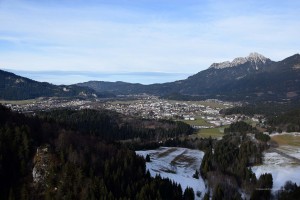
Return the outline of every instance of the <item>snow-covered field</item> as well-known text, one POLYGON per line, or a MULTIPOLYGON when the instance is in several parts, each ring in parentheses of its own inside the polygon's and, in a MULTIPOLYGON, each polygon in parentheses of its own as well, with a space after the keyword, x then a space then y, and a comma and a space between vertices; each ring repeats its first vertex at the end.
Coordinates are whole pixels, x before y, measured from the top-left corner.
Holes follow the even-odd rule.
POLYGON ((286 145, 282 145, 284 146, 281 146, 277 149, 293 157, 300 159, 300 148, 298 147, 286 145))
MULTIPOLYGON (((197 150, 193 150, 185 148, 169 147, 162 147, 158 149, 145 151, 136 151, 137 154, 145 157, 148 153, 150 156, 151 162, 146 163, 147 171, 148 169, 150 173, 154 178, 158 173, 162 177, 171 179, 180 184, 184 192, 186 187, 191 187, 195 192, 196 199, 201 199, 206 191, 205 184, 201 176, 197 179, 192 177, 196 169, 199 170, 204 154, 204 152, 197 150), (197 191, 201 191, 201 197, 196 196, 197 191)), ((264 173, 272 173, 273 179, 273 190, 274 192, 284 185, 286 181, 296 182, 300 186, 300 163, 292 159, 284 156, 276 152, 264 152, 263 165, 252 167, 253 172, 256 174, 257 178, 264 173)), ((300 147, 285 146, 281 146, 277 149, 289 155, 299 159, 300 157, 300 147)))
MULTIPOLYGON (((252 168, 253 171, 256 175, 258 179, 260 175, 264 173, 272 173, 273 179, 273 191, 280 189, 280 187, 284 185, 286 181, 291 180, 292 182, 296 182, 299 186, 300 182, 300 167, 299 163, 295 162, 293 159, 287 158, 275 152, 265 152, 264 154, 263 165, 259 166, 256 166, 252 168)), ((293 152, 292 153, 288 155, 294 155, 296 158, 297 153, 293 152)), ((296 149, 297 151, 300 149, 296 149)))
POLYGON ((180 184, 184 192, 186 187, 190 187, 194 189, 196 199, 201 199, 206 191, 204 181, 199 174, 199 179, 192 178, 197 168, 198 172, 204 155, 204 152, 198 150, 194 150, 185 148, 171 147, 163 147, 154 150, 142 151, 136 151, 137 154, 146 157, 147 153, 150 155, 151 162, 146 163, 146 168, 154 178, 158 173, 162 177, 171 179, 180 184), (201 191, 201 197, 197 197, 196 192, 201 191))
POLYGON ((254 167, 252 169, 255 173, 258 179, 261 174, 266 173, 272 173, 273 179, 273 191, 275 191, 285 184, 286 181, 290 181, 295 182, 300 186, 300 160, 299 162, 300 156, 300 148, 297 142, 300 135, 297 131, 293 133, 279 133, 273 134, 270 136, 278 142, 279 146, 271 152, 265 152, 264 154, 263 165, 254 167))

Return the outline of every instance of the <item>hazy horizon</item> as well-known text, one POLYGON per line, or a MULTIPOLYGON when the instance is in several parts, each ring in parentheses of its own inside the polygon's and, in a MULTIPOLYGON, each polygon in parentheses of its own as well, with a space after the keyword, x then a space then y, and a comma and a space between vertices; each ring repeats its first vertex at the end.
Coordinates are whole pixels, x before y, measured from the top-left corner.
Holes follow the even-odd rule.
POLYGON ((33 80, 41 82, 48 82, 57 85, 68 85, 90 81, 107 81, 112 82, 121 81, 131 83, 138 83, 147 85, 157 83, 162 83, 171 82, 188 78, 192 74, 182 73, 178 73, 144 72, 135 72, 131 73, 125 72, 111 73, 107 73, 84 71, 31 71, 21 70, 1 69, 5 71, 11 72, 17 75, 32 79, 33 80))

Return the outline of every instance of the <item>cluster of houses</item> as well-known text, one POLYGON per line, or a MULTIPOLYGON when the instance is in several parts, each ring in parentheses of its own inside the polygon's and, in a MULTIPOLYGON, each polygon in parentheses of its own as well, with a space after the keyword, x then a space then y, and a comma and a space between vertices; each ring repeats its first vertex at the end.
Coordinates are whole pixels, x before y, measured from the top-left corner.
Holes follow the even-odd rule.
MULTIPOLYGON (((200 118, 209 123, 210 125, 203 126, 193 125, 194 128, 208 128, 228 125, 241 119, 243 116, 239 115, 223 116, 218 112, 222 109, 221 108, 207 105, 207 102, 202 102, 177 101, 161 99, 154 96, 145 95, 143 96, 139 96, 133 100, 127 100, 117 101, 113 100, 103 101, 98 100, 94 101, 86 99, 87 100, 77 99, 45 98, 43 98, 26 102, 28 103, 17 104, 7 103, 5 105, 15 111, 26 113, 27 112, 33 112, 39 110, 47 110, 60 108, 81 109, 106 109, 115 111, 127 115, 150 119, 168 119, 179 120, 194 121, 200 118)), ((231 103, 213 100, 207 100, 220 105, 223 105, 219 107, 232 107, 231 103)), ((252 121, 258 121, 258 117, 253 117, 252 121)))

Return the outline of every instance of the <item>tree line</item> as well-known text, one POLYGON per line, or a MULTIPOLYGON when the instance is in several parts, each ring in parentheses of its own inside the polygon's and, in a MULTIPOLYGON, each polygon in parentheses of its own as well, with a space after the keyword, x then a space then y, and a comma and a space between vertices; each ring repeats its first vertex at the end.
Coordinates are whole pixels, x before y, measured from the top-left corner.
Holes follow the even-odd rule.
POLYGON ((289 111, 283 114, 276 116, 269 117, 267 121, 269 126, 273 127, 277 127, 277 130, 283 131, 292 132, 300 131, 300 109, 294 109, 296 110, 289 111))

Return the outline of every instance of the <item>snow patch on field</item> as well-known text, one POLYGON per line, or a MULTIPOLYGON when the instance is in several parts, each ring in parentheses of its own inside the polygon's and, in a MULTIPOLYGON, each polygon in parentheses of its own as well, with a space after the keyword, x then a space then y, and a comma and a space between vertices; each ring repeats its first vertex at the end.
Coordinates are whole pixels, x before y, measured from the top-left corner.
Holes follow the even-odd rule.
MULTIPOLYGON (((293 160, 285 157, 275 152, 265 152, 264 155, 263 161, 263 165, 253 167, 252 169, 258 179, 261 174, 267 173, 271 173, 273 177, 273 191, 279 190, 281 186, 282 186, 286 183, 284 182, 291 180, 292 182, 296 182, 299 186, 300 182, 300 166, 293 160)), ((294 157, 299 156, 299 153, 291 153, 290 151, 289 155, 294 156, 294 157)))
POLYGON ((284 132, 280 133, 276 132, 277 133, 273 133, 270 135, 271 137, 279 135, 289 135, 296 136, 300 136, 300 132, 284 132))
POLYGON ((196 170, 200 171, 199 170, 204 154, 204 152, 197 150, 193 150, 185 148, 169 147, 163 147, 154 150, 140 151, 136 151, 137 155, 145 157, 149 153, 151 162, 147 162, 146 165, 147 170, 149 170, 150 174, 154 177, 158 174, 164 178, 168 178, 180 184, 184 192, 187 187, 190 187, 194 189, 196 199, 201 199, 204 195, 206 191, 205 184, 203 180, 200 175, 199 179, 192 178, 196 170), (201 191, 201 197, 197 197, 196 192, 201 191))
POLYGON ((278 150, 279 150, 293 157, 300 159, 300 149, 299 147, 284 145, 279 147, 278 146, 278 150))

